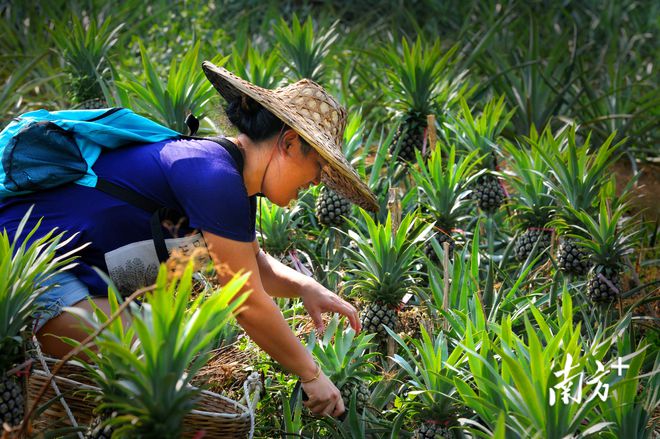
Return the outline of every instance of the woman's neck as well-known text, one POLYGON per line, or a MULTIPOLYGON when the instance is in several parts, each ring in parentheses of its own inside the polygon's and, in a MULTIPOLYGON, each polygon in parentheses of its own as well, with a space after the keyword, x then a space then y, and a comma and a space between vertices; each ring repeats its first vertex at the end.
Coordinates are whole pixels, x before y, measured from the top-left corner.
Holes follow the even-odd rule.
POLYGON ((243 180, 249 197, 261 193, 263 180, 267 166, 269 162, 272 151, 265 142, 254 142, 247 136, 241 133, 235 138, 227 138, 236 144, 241 151, 244 157, 243 180))

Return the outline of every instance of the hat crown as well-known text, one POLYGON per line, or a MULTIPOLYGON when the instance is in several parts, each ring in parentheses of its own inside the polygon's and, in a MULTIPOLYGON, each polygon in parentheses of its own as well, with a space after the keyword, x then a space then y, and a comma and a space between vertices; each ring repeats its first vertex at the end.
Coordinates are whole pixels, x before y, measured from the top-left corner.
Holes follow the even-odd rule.
POLYGON ((299 114, 303 118, 320 128, 316 134, 322 137, 336 147, 341 154, 339 147, 343 141, 343 136, 346 124, 346 110, 318 84, 308 79, 303 79, 295 83, 281 88, 275 91, 289 107, 289 111, 299 114))

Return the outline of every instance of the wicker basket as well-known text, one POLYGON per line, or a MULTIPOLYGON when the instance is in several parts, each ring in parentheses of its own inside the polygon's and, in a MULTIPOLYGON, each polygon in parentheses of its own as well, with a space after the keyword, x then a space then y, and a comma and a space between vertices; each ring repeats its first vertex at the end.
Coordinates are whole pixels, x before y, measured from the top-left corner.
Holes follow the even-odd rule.
MULTIPOLYGON (((195 409, 184 418, 184 437, 192 437, 202 430, 205 438, 251 438, 254 431, 254 411, 260 395, 261 379, 257 373, 253 373, 243 383, 244 395, 240 402, 210 391, 202 390, 200 399, 195 409)), ((59 371, 38 404, 43 405, 49 403, 47 407, 33 422, 33 426, 36 431, 45 431, 74 425, 67 411, 67 407, 78 425, 89 424, 93 418, 94 403, 88 396, 88 391, 97 389, 85 377, 83 368, 67 363, 59 371), (56 401, 55 385, 62 396, 56 401), (62 398, 66 404, 61 403, 62 398)), ((39 365, 35 367, 30 376, 28 384, 28 407, 32 406, 39 391, 51 376, 50 372, 58 361, 46 357, 45 362, 46 367, 39 365)))

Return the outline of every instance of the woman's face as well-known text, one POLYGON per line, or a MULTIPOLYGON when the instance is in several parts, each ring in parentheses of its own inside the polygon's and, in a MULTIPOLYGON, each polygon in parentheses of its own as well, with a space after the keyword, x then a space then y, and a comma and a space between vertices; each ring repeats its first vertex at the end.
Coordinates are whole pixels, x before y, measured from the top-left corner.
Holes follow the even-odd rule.
POLYGON ((292 135, 287 134, 274 146, 275 150, 264 176, 263 193, 272 202, 282 207, 286 206, 292 201, 298 198, 300 192, 312 185, 320 184, 323 167, 326 163, 313 148, 305 155, 302 151, 300 137, 296 134, 292 135))

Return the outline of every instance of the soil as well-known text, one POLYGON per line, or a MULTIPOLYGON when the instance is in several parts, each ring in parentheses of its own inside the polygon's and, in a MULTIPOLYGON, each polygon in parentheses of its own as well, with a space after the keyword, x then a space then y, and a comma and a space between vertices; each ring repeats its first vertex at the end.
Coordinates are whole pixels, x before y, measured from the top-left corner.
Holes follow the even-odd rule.
MULTIPOLYGON (((656 222, 660 217, 660 163, 648 162, 643 163, 637 163, 638 171, 641 173, 636 185, 632 190, 635 195, 631 203, 634 213, 642 212, 643 217, 648 221, 656 222)), ((622 158, 609 168, 616 177, 617 194, 620 194, 633 176, 633 170, 629 159, 622 158)))

